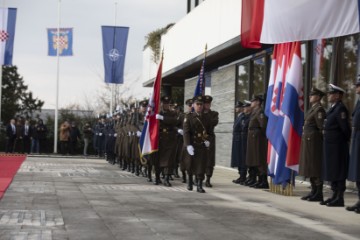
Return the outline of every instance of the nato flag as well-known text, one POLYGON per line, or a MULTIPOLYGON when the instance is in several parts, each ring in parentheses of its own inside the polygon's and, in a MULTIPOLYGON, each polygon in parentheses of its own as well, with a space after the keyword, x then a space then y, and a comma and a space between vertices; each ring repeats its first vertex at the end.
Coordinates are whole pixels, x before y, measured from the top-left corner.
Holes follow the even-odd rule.
POLYGON ((120 27, 106 26, 102 26, 103 50, 104 61, 105 75, 105 82, 107 83, 122 84, 124 80, 123 77, 126 50, 129 27, 120 27))

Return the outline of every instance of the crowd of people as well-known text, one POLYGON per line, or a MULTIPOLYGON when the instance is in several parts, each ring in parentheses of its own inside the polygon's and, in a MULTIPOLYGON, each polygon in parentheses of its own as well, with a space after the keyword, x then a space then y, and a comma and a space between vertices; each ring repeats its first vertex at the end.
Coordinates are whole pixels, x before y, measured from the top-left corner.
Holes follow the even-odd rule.
MULTIPOLYGON (((344 207, 344 193, 346 189, 346 180, 356 182, 359 199, 355 205, 346 207, 348 211, 360 212, 360 106, 359 99, 352 114, 352 124, 350 128, 350 120, 348 111, 342 100, 345 90, 331 83, 326 93, 314 87, 310 93, 309 101, 311 106, 305 116, 301 143, 299 169, 299 175, 310 179, 311 191, 300 199, 312 202, 316 202, 329 207, 344 207), (323 191, 324 180, 331 184, 332 196, 324 200, 323 191), (326 112, 320 101, 326 94, 331 107, 326 112), (351 149, 348 148, 351 139, 351 149)), ((233 131, 232 159, 231 166, 238 168, 239 178, 234 180, 234 183, 256 188, 269 188, 267 176, 267 160, 266 117, 260 107, 263 101, 262 97, 255 98, 250 101, 238 102, 235 107, 238 115, 235 121, 233 131)), ((360 75, 356 84, 356 94, 360 96, 360 75)))

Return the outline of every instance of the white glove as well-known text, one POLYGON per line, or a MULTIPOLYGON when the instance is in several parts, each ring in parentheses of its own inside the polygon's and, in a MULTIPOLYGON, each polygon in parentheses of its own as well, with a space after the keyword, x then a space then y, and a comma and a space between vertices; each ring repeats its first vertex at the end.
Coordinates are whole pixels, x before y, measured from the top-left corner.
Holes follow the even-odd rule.
POLYGON ((204 143, 207 148, 210 146, 210 142, 207 140, 205 140, 204 143))
POLYGON ((178 133, 181 135, 183 135, 183 130, 182 129, 178 129, 178 133))
POLYGON ((139 131, 136 132, 137 136, 137 137, 141 137, 141 134, 143 134, 139 131))
POLYGON ((188 145, 187 147, 187 151, 189 155, 193 156, 194 154, 194 147, 192 145, 188 145))
POLYGON ((161 120, 165 119, 164 118, 162 115, 158 114, 156 114, 156 119, 161 120))
POLYGON ((102 136, 102 133, 99 133, 99 136, 102 136))
POLYGON ((116 134, 115 132, 114 137, 117 137, 117 133, 116 134))
POLYGON ((128 136, 131 136, 131 131, 129 131, 128 134, 128 136))

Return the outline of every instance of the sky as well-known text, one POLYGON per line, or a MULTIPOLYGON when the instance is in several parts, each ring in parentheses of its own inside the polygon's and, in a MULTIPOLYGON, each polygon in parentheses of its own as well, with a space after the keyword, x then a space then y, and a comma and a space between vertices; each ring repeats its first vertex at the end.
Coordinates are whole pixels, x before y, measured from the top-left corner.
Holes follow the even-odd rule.
MULTIPOLYGON (((182 0, 61 0, 61 27, 73 28, 73 50, 74 56, 60 58, 59 76, 59 109, 73 104, 86 105, 86 102, 95 101, 101 92, 105 91, 102 46, 101 25, 115 25, 115 11, 117 16, 116 21, 116 26, 126 26, 130 27, 125 62, 124 79, 125 83, 119 88, 126 91, 127 95, 140 99, 149 96, 151 89, 142 87, 142 52, 145 41, 145 36, 149 33, 170 23, 176 22, 186 15, 186 1, 182 0)), ((57 28, 58 22, 58 6, 59 0, 0 0, 2 7, 10 7, 17 8, 17 17, 14 50, 13 65, 18 66, 18 73, 23 77, 25 82, 36 97, 45 102, 43 108, 55 109, 56 97, 57 61, 55 57, 47 56, 47 28, 57 28)))

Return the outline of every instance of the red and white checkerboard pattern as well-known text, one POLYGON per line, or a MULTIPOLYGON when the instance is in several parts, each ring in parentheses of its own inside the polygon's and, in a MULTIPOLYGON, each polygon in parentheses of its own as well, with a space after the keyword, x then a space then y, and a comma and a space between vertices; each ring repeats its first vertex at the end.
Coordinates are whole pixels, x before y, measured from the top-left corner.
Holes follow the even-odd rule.
POLYGON ((2 30, 0 32, 0 41, 2 42, 6 41, 9 37, 9 35, 6 31, 2 30))

